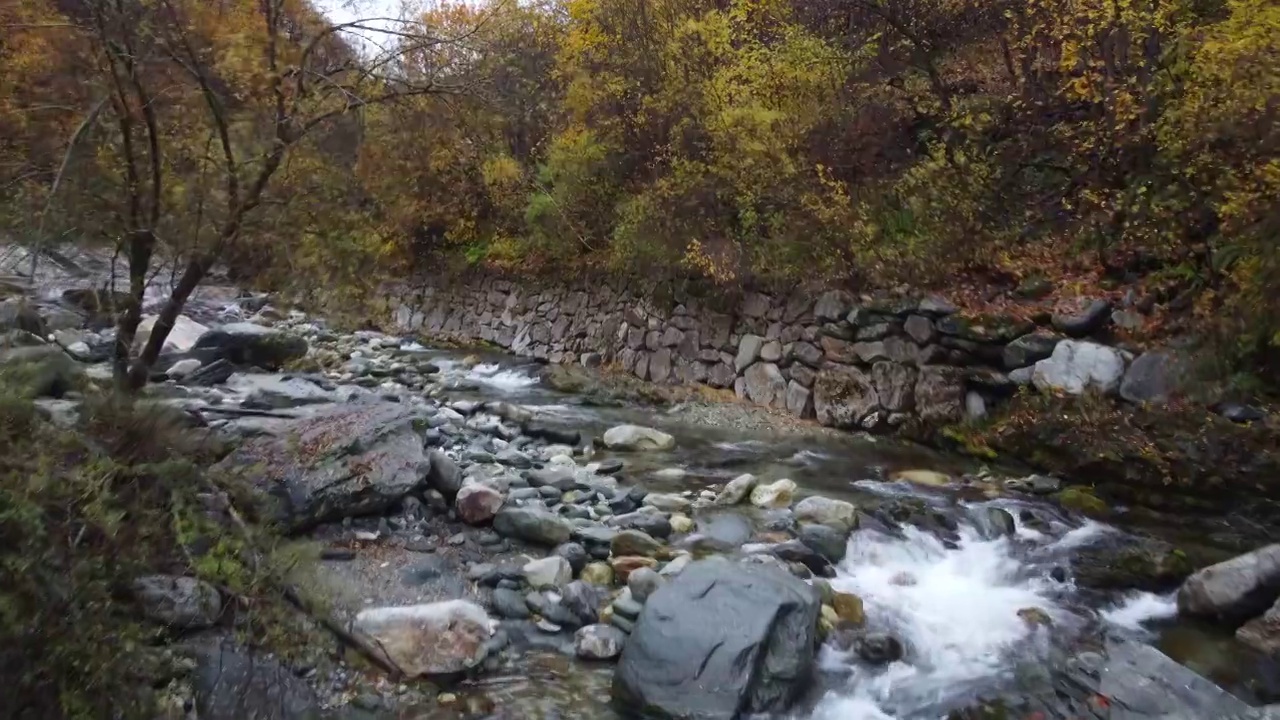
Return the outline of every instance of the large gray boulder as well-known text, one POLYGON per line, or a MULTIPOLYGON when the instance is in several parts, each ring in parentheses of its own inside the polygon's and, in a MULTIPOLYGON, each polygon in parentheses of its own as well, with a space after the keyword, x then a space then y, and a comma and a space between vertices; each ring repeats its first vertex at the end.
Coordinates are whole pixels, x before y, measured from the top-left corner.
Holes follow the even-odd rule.
POLYGON ((1117 390, 1125 370, 1124 359, 1116 349, 1107 346, 1083 341, 1065 340, 1056 345, 1050 357, 1035 363, 1031 382, 1042 392, 1058 391, 1073 395, 1080 395, 1089 389, 1108 394, 1117 390))
POLYGON ((1189 373, 1189 364, 1184 357, 1169 351, 1151 351, 1141 355, 1134 360, 1125 374, 1119 388, 1120 397, 1131 402, 1140 403, 1165 403, 1181 389, 1189 373))
POLYGON ((655 429, 636 425, 621 425, 611 428, 605 432, 602 439, 605 446, 612 450, 636 451, 653 450, 668 450, 675 446, 675 439, 670 435, 655 429))
POLYGON ((277 519, 290 531, 299 531, 327 521, 384 511, 423 485, 430 466, 418 428, 422 418, 410 408, 395 403, 351 403, 295 422, 281 435, 250 438, 220 463, 223 469, 243 472, 273 509, 277 519))
POLYGON ((133 592, 144 614, 148 619, 176 630, 195 630, 209 627, 217 623, 222 607, 221 596, 214 587, 196 578, 183 576, 151 575, 138 578, 133 583, 133 592))
POLYGON ((746 565, 720 560, 696 561, 650 596, 624 649, 613 681, 612 694, 618 703, 643 716, 676 720, 734 720, 754 714, 784 712, 811 679, 817 646, 815 630, 821 604, 816 590, 781 569, 760 565, 746 565))
POLYGON ((239 365, 247 365, 278 370, 290 361, 305 356, 309 348, 306 340, 297 335, 251 323, 232 323, 205 332, 193 345, 191 353, 206 364, 222 358, 239 365))
POLYGON ((1242 621, 1265 611, 1280 595, 1280 544, 1273 544, 1198 571, 1190 576, 1179 590, 1177 599, 1179 611, 1185 615, 1214 618, 1230 622, 1242 621))
POLYGON ((409 606, 374 608, 361 611, 355 618, 354 627, 372 638, 393 662, 410 677, 454 674, 469 669, 483 661, 487 651, 486 644, 492 634, 491 619, 480 606, 466 600, 450 600, 440 602, 409 606))
POLYGON ((493 519, 493 527, 498 534, 536 544, 553 547, 569 541, 574 527, 566 520, 542 508, 530 507, 503 507, 493 519))
POLYGON ((196 652, 196 669, 192 682, 195 698, 196 716, 203 720, 319 720, 323 717, 318 698, 306 682, 272 659, 254 655, 221 643, 201 647, 196 652))

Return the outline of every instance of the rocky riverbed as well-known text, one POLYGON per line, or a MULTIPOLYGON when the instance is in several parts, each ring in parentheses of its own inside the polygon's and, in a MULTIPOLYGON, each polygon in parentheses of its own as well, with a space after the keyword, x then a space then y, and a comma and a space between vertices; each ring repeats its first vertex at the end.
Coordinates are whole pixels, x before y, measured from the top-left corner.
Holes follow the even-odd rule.
MULTIPOLYGON (((821 720, 1030 717, 1057 718, 1226 718, 1276 697, 1270 654, 1279 646, 1273 602, 1280 593, 1280 567, 1272 548, 1186 577, 1208 560, 1154 537, 1086 519, 1087 492, 1064 493, 1062 480, 975 465, 913 445, 827 430, 746 406, 699 397, 652 405, 588 372, 568 384, 542 366, 503 355, 432 349, 423 339, 340 331, 300 312, 273 307, 266 296, 211 288, 179 326, 147 392, 155 402, 177 406, 234 440, 236 448, 220 465, 255 487, 260 511, 318 548, 320 558, 303 578, 353 631, 371 639, 403 676, 398 680, 322 648, 308 667, 286 667, 228 646, 204 652, 181 700, 198 719, 253 717, 564 718, 612 720, 640 711, 667 718, 738 718, 753 714, 821 720)), ((112 333, 61 290, 24 304, 5 331, 4 363, 59 364, 59 373, 101 378, 112 333)), ((203 632, 216 592, 184 580, 156 578, 139 586, 143 605, 164 622, 203 632)), ((64 422, 76 413, 75 386, 52 383, 40 404, 64 422)))

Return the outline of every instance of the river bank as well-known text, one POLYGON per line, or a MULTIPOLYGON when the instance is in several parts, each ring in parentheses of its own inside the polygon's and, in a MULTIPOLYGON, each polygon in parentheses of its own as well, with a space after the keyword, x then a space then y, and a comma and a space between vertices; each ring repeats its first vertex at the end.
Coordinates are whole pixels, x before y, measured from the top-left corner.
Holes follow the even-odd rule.
MULTIPOLYGON (((295 580, 330 606, 342 625, 380 639, 406 677, 396 679, 322 643, 276 670, 249 674, 300 699, 282 718, 322 711, 342 717, 478 718, 574 717, 614 720, 617 676, 610 657, 632 655, 626 692, 668 709, 707 701, 691 687, 658 699, 643 670, 673 659, 629 649, 639 631, 689 637, 687 657, 717 664, 715 648, 728 639, 768 658, 779 652, 800 663, 804 691, 759 694, 762 687, 779 687, 785 674, 721 677, 743 703, 794 698, 794 717, 864 720, 969 717, 1010 701, 1053 717, 1107 716, 1087 699, 1097 693, 1139 717, 1199 717, 1245 707, 1148 647, 1152 644, 1252 703, 1273 700, 1271 661, 1219 624, 1179 613, 1173 593, 1191 572, 1224 556, 1208 557, 1178 542, 1180 517, 1139 528, 1125 512, 1090 520, 1064 492, 1074 479, 1039 476, 881 436, 842 432, 773 410, 687 388, 668 388, 530 361, 503 353, 431 348, 426 338, 342 331, 302 312, 274 308, 265 296, 212 287, 157 370, 148 400, 196 417, 236 448, 218 467, 243 470, 254 518, 270 519, 315 550, 295 580), (724 613, 681 599, 673 615, 658 610, 716 574, 713 557, 771 589, 747 609, 722 598, 724 613), (815 614, 795 635, 809 643, 774 645, 762 612, 789 613, 815 614), (407 636, 433 649, 424 656, 398 642, 407 636), (1163 677, 1161 698, 1135 689, 1163 677), (726 623, 735 612, 762 622, 726 623)), ((170 693, 204 719, 217 718, 220 676, 175 681, 170 693)), ((109 332, 67 327, 53 332, 68 354, 86 357, 77 374, 102 378, 91 358, 109 343, 109 332)), ((54 421, 75 423, 77 394, 37 400, 54 421)), ((233 637, 225 620, 178 633, 183 642, 233 637)), ((241 637, 237 658, 267 649, 241 637)))

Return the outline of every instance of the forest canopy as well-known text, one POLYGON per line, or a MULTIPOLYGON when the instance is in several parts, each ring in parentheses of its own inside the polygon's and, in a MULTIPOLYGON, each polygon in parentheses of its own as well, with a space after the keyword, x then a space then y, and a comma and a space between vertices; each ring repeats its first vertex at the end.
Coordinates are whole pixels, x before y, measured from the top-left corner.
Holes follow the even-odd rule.
POLYGON ((1268 355, 1280 342, 1280 167, 1280 6, 1270 0, 562 0, 433 3, 403 16, 378 43, 353 39, 359 27, 336 28, 307 0, 9 0, 0 10, 0 231, 29 243, 68 239, 119 245, 142 229, 156 232, 157 251, 188 254, 210 248, 262 283, 354 288, 400 274, 478 265, 514 273, 614 272, 642 276, 692 276, 727 285, 821 280, 861 287, 902 283, 943 288, 961 278, 1013 283, 1040 274, 1091 284, 1138 276, 1167 296, 1188 292, 1241 353, 1268 355), (283 141, 286 146, 258 199, 226 237, 231 177, 242 202, 283 141))

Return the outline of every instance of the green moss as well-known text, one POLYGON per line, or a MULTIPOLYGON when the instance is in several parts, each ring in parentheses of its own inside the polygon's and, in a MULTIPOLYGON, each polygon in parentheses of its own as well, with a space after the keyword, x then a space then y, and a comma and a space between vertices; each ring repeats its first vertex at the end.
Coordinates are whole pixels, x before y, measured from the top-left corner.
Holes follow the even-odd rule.
POLYGON ((1106 514, 1109 510, 1105 502, 1092 493, 1089 489, 1081 487, 1069 487, 1056 494, 1055 498, 1063 507, 1089 515, 1099 515, 1106 514))
POLYGON ((947 440, 953 443, 959 451, 974 457, 989 461, 997 459, 999 454, 987 444, 979 432, 969 425, 952 425, 942 429, 941 434, 947 440))

